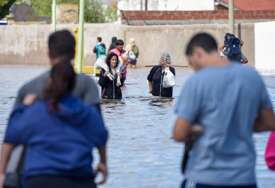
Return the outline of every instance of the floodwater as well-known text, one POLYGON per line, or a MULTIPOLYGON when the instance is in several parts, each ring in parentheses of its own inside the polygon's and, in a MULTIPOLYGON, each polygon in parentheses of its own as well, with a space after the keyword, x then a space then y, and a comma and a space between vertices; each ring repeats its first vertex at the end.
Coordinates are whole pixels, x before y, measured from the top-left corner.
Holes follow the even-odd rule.
MULTIPOLYGON (((179 169, 183 146, 175 143, 171 139, 171 133, 173 118, 173 107, 176 100, 161 100, 150 97, 147 91, 146 76, 149 69, 145 68, 144 69, 130 70, 129 75, 124 91, 124 98, 122 102, 103 102, 103 111, 105 120, 110 132, 109 153, 109 157, 110 177, 108 183, 102 187, 105 188, 178 188, 182 178, 179 169)), ((2 138, 6 125, 7 119, 14 101, 18 88, 26 81, 46 70, 46 67, 28 66, 0 66, 0 138, 2 138)), ((275 173, 270 172, 266 167, 264 160, 264 150, 268 134, 256 134, 255 139, 258 157, 256 169, 260 188, 275 188, 275 173)), ((177 69, 177 85, 174 91, 175 99, 178 96, 182 85, 191 72, 185 69, 177 69)), ((271 76, 264 77, 275 105, 275 77, 271 76)))

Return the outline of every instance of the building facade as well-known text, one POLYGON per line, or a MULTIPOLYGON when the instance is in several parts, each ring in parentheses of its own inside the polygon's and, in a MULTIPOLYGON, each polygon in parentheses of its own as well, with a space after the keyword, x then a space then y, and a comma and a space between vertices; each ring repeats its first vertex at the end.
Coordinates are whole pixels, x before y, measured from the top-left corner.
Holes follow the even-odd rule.
POLYGON ((125 11, 130 10, 134 11, 141 10, 145 10, 146 5, 145 5, 147 1, 147 4, 148 10, 159 11, 186 11, 207 10, 214 10, 215 8, 215 4, 214 0, 163 0, 119 0, 118 3, 118 8, 125 11))

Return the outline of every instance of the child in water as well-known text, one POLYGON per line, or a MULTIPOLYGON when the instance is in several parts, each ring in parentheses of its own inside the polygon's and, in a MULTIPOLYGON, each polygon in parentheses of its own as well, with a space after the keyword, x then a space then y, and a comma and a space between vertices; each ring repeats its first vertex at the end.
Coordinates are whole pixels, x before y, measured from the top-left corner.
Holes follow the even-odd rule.
POLYGON ((102 98, 105 99, 122 99, 122 95, 121 86, 122 86, 121 82, 121 78, 118 76, 117 69, 119 65, 118 57, 115 53, 111 53, 107 56, 106 61, 106 68, 102 68, 101 71, 99 81, 99 85, 101 86, 102 90, 102 98))

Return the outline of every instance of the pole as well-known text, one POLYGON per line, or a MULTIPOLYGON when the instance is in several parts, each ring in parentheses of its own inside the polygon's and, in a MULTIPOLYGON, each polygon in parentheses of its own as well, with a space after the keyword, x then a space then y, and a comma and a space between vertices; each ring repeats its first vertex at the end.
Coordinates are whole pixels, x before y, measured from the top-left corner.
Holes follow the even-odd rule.
POLYGON ((52 30, 55 31, 56 31, 56 0, 52 0, 52 30))
POLYGON ((82 72, 83 59, 84 53, 84 14, 85 0, 80 0, 79 17, 79 21, 78 38, 78 50, 77 68, 77 72, 80 73, 82 72))
POLYGON ((235 31, 234 26, 235 25, 234 21, 235 23, 234 18, 234 0, 229 0, 229 29, 230 33, 235 34, 235 31))
POLYGON ((145 0, 145 11, 148 11, 148 0, 145 0))

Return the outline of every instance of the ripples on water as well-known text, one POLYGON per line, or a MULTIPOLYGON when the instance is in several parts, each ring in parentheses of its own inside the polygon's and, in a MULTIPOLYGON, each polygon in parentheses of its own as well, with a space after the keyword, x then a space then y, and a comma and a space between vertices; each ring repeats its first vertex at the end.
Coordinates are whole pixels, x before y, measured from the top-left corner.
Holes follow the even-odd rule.
MULTIPOLYGON (((109 154, 110 178, 107 185, 102 188, 119 188, 123 187, 132 188, 177 188, 182 178, 179 169, 180 161, 182 154, 182 146, 174 143, 171 139, 171 133, 172 123, 174 119, 173 110, 175 100, 154 98, 148 94, 146 78, 148 69, 130 70, 126 87, 123 89, 124 97, 122 101, 102 101, 103 111, 106 123, 110 131, 109 154)), ((0 82, 0 137, 2 138, 8 116, 18 89, 24 82, 44 71, 43 67, 28 66, 24 67, 20 66, 0 66, 0 73, 1 77, 0 82)), ((256 134, 255 140, 258 157, 257 166, 257 172, 260 188, 275 188, 275 174, 267 170, 264 160, 264 149, 268 134, 256 134)), ((177 85, 174 91, 175 99, 179 95, 181 86, 190 74, 190 71, 182 69, 177 71, 177 85)), ((268 87, 272 96, 273 101, 275 104, 275 77, 270 76, 265 78, 268 87)))

